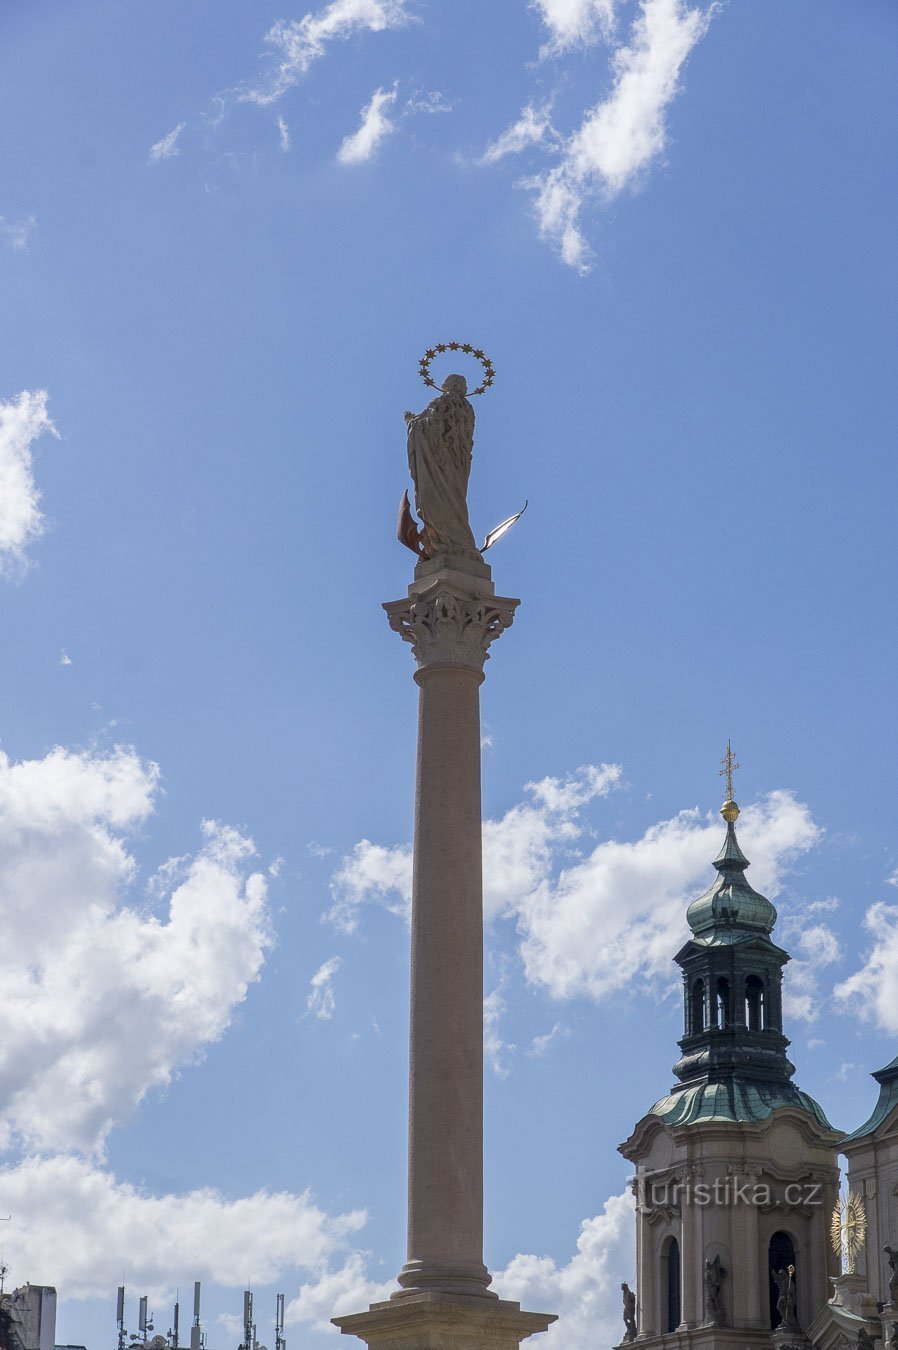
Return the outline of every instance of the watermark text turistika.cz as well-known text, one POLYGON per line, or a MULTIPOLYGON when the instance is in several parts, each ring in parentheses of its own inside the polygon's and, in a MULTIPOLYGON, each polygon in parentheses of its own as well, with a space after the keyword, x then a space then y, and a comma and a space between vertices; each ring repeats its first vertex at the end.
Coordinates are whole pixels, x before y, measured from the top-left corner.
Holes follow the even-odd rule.
POLYGON ((646 1205, 659 1208, 683 1205, 709 1206, 731 1206, 739 1204, 763 1207, 795 1208, 824 1205, 822 1184, 812 1182, 790 1183, 779 1189, 749 1177, 728 1176, 709 1182, 689 1179, 639 1180, 646 1205))

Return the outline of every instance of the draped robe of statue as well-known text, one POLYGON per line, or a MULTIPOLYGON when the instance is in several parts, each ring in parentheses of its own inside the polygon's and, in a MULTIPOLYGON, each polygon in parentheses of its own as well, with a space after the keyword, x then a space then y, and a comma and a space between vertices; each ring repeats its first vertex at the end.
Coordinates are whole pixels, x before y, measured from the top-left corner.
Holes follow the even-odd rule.
POLYGON ((441 392, 420 414, 406 413, 409 470, 415 486, 415 507, 424 526, 421 542, 424 557, 431 558, 440 553, 452 553, 480 557, 468 519, 467 490, 473 455, 474 411, 466 396, 467 386, 463 377, 451 374, 443 383, 441 392))

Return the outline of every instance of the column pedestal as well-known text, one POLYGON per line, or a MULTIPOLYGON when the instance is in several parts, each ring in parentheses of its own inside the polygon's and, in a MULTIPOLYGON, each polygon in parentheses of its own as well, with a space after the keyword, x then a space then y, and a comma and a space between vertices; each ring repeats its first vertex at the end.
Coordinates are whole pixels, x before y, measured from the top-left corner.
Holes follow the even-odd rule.
POLYGON ((518 1303, 495 1298, 469 1297, 420 1292, 405 1295, 399 1300, 373 1304, 367 1312, 332 1319, 344 1334, 356 1336, 374 1350, 517 1350, 523 1340, 535 1333, 544 1332, 557 1317, 551 1315, 522 1312, 518 1303))

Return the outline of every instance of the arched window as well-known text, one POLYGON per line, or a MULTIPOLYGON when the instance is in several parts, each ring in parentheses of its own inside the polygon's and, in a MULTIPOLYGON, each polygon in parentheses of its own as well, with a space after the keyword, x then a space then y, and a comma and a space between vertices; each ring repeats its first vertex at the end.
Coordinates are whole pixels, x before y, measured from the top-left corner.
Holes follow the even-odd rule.
POLYGON ((730 988, 728 979, 719 976, 716 986, 716 1025, 718 1029, 722 1029, 731 1023, 730 1002, 730 988))
POLYGON ((760 978, 754 975, 749 975, 745 983, 745 1020, 747 1028, 752 1031, 759 1031, 765 1028, 764 986, 760 978))
POLYGON ((790 1265, 795 1266, 795 1252, 792 1240, 788 1234, 782 1231, 776 1231, 771 1238, 768 1250, 768 1262, 770 1289, 770 1328, 776 1328, 782 1320, 778 1305, 780 1290, 775 1276, 776 1272, 787 1271, 790 1265))
POLYGON ((691 1034, 697 1034, 704 1030, 705 1023, 704 1000, 704 981, 698 978, 692 986, 691 995, 691 1034))
POLYGON ((663 1301, 662 1310, 662 1334, 674 1332, 681 1323, 680 1266, 680 1251, 677 1239, 671 1236, 665 1242, 662 1251, 660 1287, 663 1301))

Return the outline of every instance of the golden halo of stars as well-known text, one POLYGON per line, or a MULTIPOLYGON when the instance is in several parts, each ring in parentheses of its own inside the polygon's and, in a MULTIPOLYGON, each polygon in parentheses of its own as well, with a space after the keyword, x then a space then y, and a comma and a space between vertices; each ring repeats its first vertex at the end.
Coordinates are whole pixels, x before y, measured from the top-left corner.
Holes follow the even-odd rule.
POLYGON ((450 342, 452 343, 440 343, 427 350, 419 362, 419 372, 424 384, 439 391, 441 387, 430 377, 430 366, 435 357, 444 353, 460 351, 473 357, 480 362, 485 376, 479 387, 469 392, 468 397, 481 394, 494 383, 495 373, 493 364, 483 351, 469 343, 450 342))

